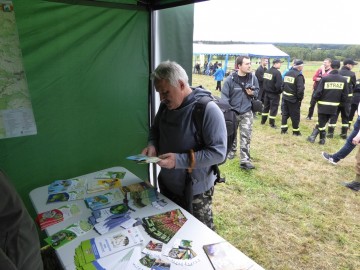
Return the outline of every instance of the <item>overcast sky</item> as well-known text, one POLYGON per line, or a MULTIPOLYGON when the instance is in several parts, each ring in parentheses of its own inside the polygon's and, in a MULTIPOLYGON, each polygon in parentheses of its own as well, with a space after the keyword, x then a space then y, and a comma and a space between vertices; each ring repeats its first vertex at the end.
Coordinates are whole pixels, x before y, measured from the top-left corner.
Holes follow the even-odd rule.
POLYGON ((210 0, 195 4, 194 23, 194 40, 225 41, 260 42, 271 43, 311 43, 334 44, 355 44, 360 45, 360 17, 359 12, 360 4, 360 0, 325 1, 317 0, 300 0, 296 1, 286 0, 210 0))

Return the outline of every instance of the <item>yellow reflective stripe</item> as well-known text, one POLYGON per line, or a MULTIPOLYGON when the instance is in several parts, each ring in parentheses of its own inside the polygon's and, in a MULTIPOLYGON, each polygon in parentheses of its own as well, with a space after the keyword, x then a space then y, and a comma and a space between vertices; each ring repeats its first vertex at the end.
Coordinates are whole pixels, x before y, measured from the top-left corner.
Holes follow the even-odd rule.
POLYGON ((337 124, 328 124, 329 127, 336 127, 337 124))
POLYGON ((322 131, 327 129, 324 127, 322 128, 318 127, 319 131, 322 131))
POLYGON ((342 127, 348 127, 348 124, 342 124, 342 127))
POLYGON ((281 128, 288 128, 288 125, 281 125, 281 128))
POLYGON ((350 81, 351 77, 349 76, 342 76, 346 78, 348 84, 350 81))
POLYGON ((353 95, 353 93, 348 94, 349 97, 352 97, 353 95))
POLYGON ((288 96, 295 96, 292 94, 284 91, 283 94, 287 95, 288 96))
POLYGON ((338 102, 330 102, 322 101, 318 101, 318 104, 324 105, 337 106, 341 103, 338 102))
POLYGON ((262 116, 268 116, 270 114, 268 113, 262 113, 262 116))
POLYGON ((300 129, 299 128, 295 129, 293 127, 293 131, 299 131, 300 129))
POLYGON ((270 114, 269 119, 275 119, 277 117, 275 116, 271 116, 270 114))

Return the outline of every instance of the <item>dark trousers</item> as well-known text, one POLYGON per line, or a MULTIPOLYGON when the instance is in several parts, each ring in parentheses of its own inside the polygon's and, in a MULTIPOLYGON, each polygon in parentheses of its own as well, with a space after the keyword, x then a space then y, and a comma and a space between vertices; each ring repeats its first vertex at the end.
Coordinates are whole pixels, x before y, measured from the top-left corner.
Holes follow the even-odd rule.
POLYGON ((330 121, 330 125, 334 127, 335 127, 338 119, 338 117, 341 113, 342 125, 342 127, 348 127, 349 121, 350 107, 350 103, 346 103, 338 107, 337 112, 336 114, 331 116, 330 121))
POLYGON ((349 127, 352 124, 355 113, 356 112, 358 108, 358 104, 351 104, 350 108, 349 119, 349 127))
POLYGON ((325 131, 326 129, 326 125, 333 116, 333 114, 328 114, 318 113, 318 129, 321 133, 321 131, 325 131))
POLYGON ((274 121, 278 112, 278 110, 280 99, 280 95, 278 94, 270 94, 265 92, 264 103, 264 108, 262 114, 262 121, 264 124, 267 118, 268 117, 274 121))
POLYGON ((314 98, 313 93, 311 97, 310 105, 308 113, 308 117, 311 118, 312 118, 314 111, 316 103, 316 100, 314 98))
POLYGON ((290 118, 292 123, 292 127, 294 131, 298 131, 299 127, 300 119, 300 107, 301 103, 300 102, 292 103, 288 101, 283 99, 282 106, 282 119, 281 126, 287 126, 287 121, 290 116, 290 118))
POLYGON ((221 90, 221 81, 217 81, 216 90, 222 91, 221 90))

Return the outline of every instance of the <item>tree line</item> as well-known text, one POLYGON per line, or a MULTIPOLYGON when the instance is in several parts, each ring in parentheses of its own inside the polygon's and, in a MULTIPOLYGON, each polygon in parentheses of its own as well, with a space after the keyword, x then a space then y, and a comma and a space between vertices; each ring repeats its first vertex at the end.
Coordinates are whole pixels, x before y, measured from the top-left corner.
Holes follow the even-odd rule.
POLYGON ((355 60, 360 60, 360 45, 342 45, 310 44, 273 44, 275 46, 289 55, 293 58, 302 59, 306 61, 322 61, 326 58, 342 60, 346 58, 352 58, 355 60))

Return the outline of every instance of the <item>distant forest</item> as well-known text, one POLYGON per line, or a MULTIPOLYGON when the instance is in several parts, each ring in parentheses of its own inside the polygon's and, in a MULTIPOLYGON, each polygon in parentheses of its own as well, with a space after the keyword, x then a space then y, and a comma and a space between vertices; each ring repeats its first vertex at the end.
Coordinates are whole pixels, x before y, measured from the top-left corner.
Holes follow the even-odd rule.
MULTIPOLYGON (((271 43, 275 46, 289 55, 293 59, 302 59, 306 61, 322 61, 327 58, 342 60, 345 58, 352 58, 355 60, 360 60, 360 45, 350 45, 328 44, 315 44, 281 43, 271 43)), ((222 42, 200 41, 194 41, 194 43, 200 42, 210 44, 249 44, 246 42, 240 42, 226 41, 222 42)))

